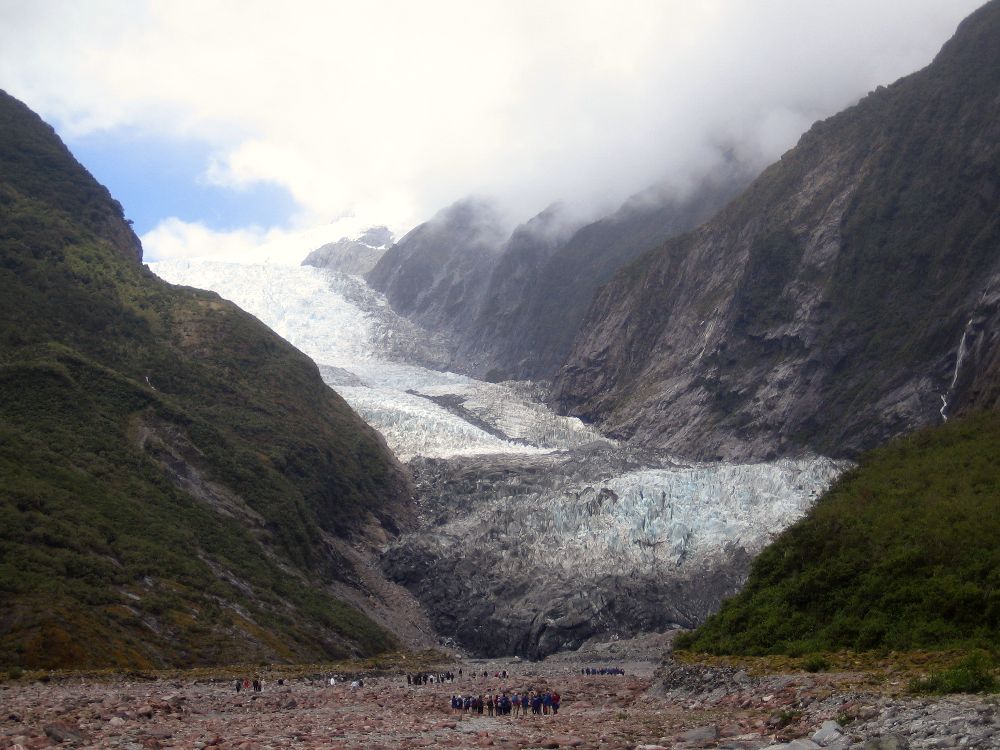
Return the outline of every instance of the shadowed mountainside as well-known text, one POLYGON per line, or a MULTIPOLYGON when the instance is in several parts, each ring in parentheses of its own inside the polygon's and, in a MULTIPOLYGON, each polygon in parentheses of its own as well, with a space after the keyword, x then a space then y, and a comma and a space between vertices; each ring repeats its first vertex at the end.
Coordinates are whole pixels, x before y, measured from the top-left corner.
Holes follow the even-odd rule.
POLYGON ((553 389, 553 401, 562 411, 596 423, 609 434, 697 458, 762 458, 811 450, 834 456, 852 456, 895 435, 938 422, 967 408, 996 404, 1000 328, 1000 4, 992 1, 967 19, 929 67, 869 95, 852 108, 816 124, 739 198, 699 229, 670 241, 627 267, 599 292, 553 389))
POLYGON ((0 663, 36 667, 141 667, 281 660, 305 661, 389 649, 395 641, 388 632, 334 594, 359 588, 343 546, 385 540, 410 518, 408 482, 381 440, 320 378, 315 364, 252 317, 214 294, 165 284, 140 264, 141 248, 115 201, 74 159, 49 126, 19 102, 0 91, 0 531, 0 663))

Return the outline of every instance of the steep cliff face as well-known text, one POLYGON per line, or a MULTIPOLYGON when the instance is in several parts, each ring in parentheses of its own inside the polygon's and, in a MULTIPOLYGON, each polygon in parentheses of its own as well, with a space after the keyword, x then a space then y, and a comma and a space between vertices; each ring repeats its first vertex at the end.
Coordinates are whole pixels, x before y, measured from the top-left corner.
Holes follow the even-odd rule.
POLYGON ((412 520, 408 481, 382 441, 322 380, 314 363, 254 318, 212 293, 164 284, 140 264, 140 245, 121 215, 121 208, 70 155, 51 129, 20 103, 0 91, 0 461, 0 663, 40 667, 139 667, 275 660, 310 660, 393 647, 393 637, 333 591, 364 601, 359 575, 349 559, 352 543, 362 548, 384 540, 412 520))
POLYGON ((872 93, 851 109, 816 125, 740 197, 708 223, 634 262, 600 291, 554 385, 553 400, 565 411, 597 422, 610 434, 694 456, 716 458, 761 457, 812 449, 828 455, 852 455, 903 431, 938 422, 968 405, 996 402, 996 392, 986 371, 997 362, 995 328, 1000 270, 1000 3, 992 2, 969 17, 928 68, 872 93))
POLYGON ((394 311, 450 341, 451 369, 489 380, 552 378, 566 357, 595 291, 622 267, 669 238, 695 227, 715 213, 750 181, 750 169, 731 160, 687 192, 659 185, 635 196, 612 215, 584 225, 561 205, 552 206, 506 235, 497 216, 487 204, 472 200, 460 201, 403 238, 384 255, 366 278, 372 287, 385 293, 394 311))
POLYGON ((383 255, 375 266, 365 277, 370 286, 384 294, 395 311, 433 332, 461 334, 471 321, 481 301, 483 292, 506 236, 501 218, 487 202, 467 198, 441 211, 431 220, 413 229, 383 255))
POLYGON ((550 209, 516 231, 492 273, 483 304, 472 324, 457 343, 456 365, 477 375, 518 379, 551 379, 565 360, 596 290, 611 278, 616 271, 659 244, 706 221, 750 181, 748 170, 739 164, 729 164, 686 193, 656 187, 634 197, 612 215, 580 227, 569 226, 556 209, 550 209))

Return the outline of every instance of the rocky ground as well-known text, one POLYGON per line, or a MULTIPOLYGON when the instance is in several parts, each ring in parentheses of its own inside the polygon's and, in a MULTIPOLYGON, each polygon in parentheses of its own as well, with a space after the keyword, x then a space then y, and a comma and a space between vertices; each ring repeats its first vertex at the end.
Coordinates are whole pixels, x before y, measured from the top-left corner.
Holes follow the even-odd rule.
POLYGON ((678 748, 878 750, 1000 747, 1000 712, 997 697, 966 696, 931 699, 893 696, 900 686, 858 674, 790 672, 759 677, 731 666, 687 665, 671 660, 661 663, 646 656, 661 644, 654 638, 649 642, 593 645, 577 653, 534 663, 468 660, 441 665, 441 669, 463 669, 464 676, 453 683, 408 686, 402 674, 368 675, 362 689, 352 691, 346 679, 330 687, 325 675, 289 677, 279 686, 276 673, 267 677, 262 693, 234 693, 232 677, 99 680, 64 676, 43 682, 26 678, 0 684, 0 748, 24 750, 49 747, 145 749, 164 748, 274 749, 279 748, 540 748, 678 748), (555 688, 564 696, 558 716, 492 717, 454 713, 450 708, 451 693, 486 693, 502 689, 555 688), (583 667, 624 666, 626 676, 587 676, 583 667), (509 679, 480 675, 507 668, 509 679))

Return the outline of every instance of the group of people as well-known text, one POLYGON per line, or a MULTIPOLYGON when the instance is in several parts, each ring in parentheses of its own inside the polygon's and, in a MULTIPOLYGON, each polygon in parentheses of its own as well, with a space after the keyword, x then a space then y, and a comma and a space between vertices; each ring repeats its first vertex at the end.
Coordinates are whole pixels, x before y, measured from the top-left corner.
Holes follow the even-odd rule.
POLYGON ((455 674, 449 671, 441 674, 428 673, 406 674, 407 685, 418 685, 439 682, 437 683, 453 682, 455 679, 455 674))
POLYGON ((589 667, 581 669, 581 674, 590 675, 623 675, 626 673, 622 668, 610 667, 594 668, 589 667))
POLYGON ((246 691, 250 690, 252 688, 254 692, 262 692, 263 686, 263 680, 259 677, 255 677, 251 680, 250 678, 238 679, 235 682, 235 692, 240 694, 241 690, 246 691))
POLYGON ((505 690, 496 694, 460 696, 455 694, 451 698, 451 707, 458 714, 466 713, 493 716, 527 716, 529 711, 534 715, 558 714, 561 698, 560 694, 553 690, 537 691, 532 690, 521 693, 515 692, 509 695, 505 690))

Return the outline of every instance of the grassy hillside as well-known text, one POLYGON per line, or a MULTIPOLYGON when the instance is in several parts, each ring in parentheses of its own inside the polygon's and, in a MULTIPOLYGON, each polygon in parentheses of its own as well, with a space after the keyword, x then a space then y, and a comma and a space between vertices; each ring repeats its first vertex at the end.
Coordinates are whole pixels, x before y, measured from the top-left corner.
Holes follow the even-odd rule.
POLYGON ((805 518, 787 530, 755 560, 746 587, 698 630, 678 640, 678 647, 701 651, 732 654, 802 653, 843 649, 931 649, 972 646, 996 647, 1000 640, 1000 426, 1000 413, 974 415, 905 437, 865 455, 857 468, 841 479, 805 518))
POLYGON ((34 667, 165 666, 271 659, 306 660, 380 651, 394 645, 386 632, 330 594, 329 583, 350 578, 350 571, 332 550, 328 536, 349 537, 374 524, 393 530, 395 516, 405 512, 406 482, 380 440, 321 380, 313 363, 252 317, 212 293, 168 286, 139 264, 139 243, 121 215, 121 207, 78 165, 51 130, 20 103, 0 92, 0 599, 0 663, 34 667))

